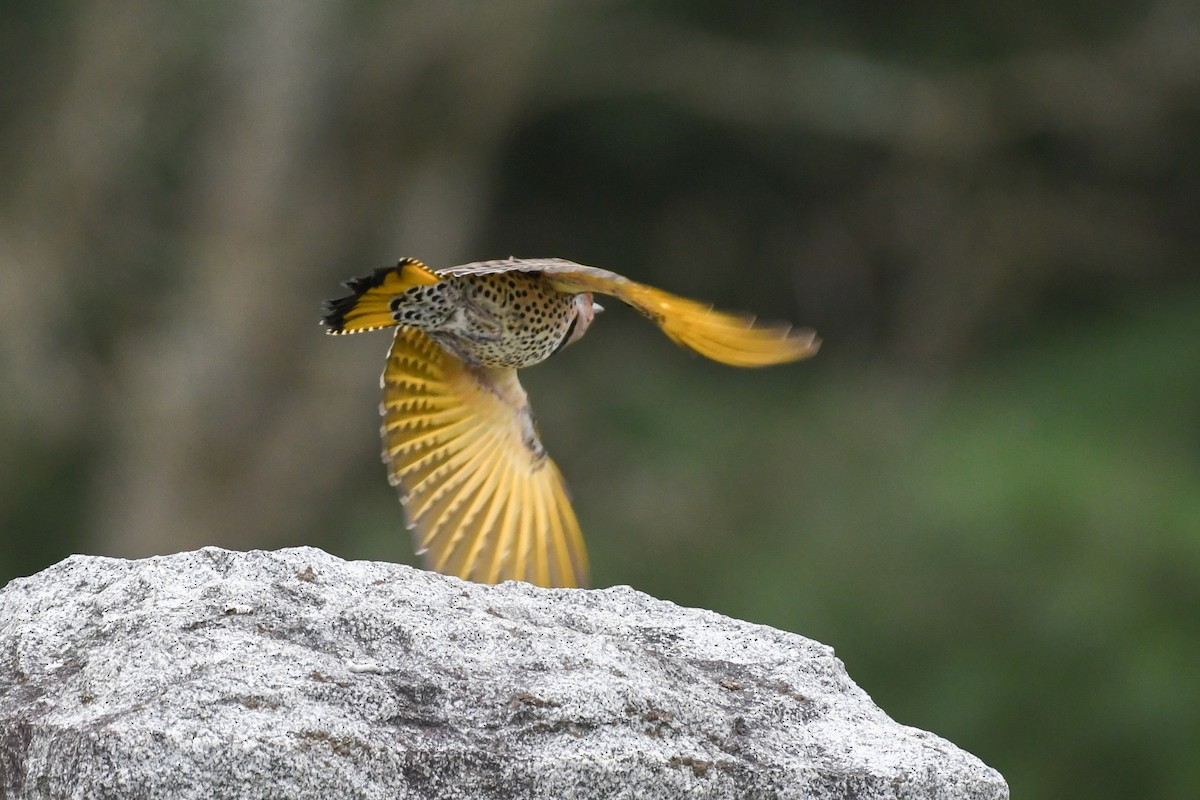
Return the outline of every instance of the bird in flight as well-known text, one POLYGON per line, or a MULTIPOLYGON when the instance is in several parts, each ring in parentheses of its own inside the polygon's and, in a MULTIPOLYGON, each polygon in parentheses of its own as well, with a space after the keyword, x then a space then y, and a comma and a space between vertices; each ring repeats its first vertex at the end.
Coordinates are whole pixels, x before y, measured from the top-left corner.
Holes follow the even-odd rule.
POLYGON ((397 487, 416 546, 429 569, 488 584, 514 578, 547 587, 585 586, 588 580, 587 556, 580 529, 559 470, 544 449, 517 370, 537 364, 582 337, 601 308, 592 298, 596 294, 614 296, 653 320, 674 342, 719 362, 739 367, 762 367, 812 357, 820 343, 814 333, 784 324, 757 324, 751 316, 727 313, 631 280, 611 271, 554 258, 493 260, 434 270, 408 257, 395 265, 343 283, 352 294, 325 303, 323 322, 329 335, 397 328, 382 377, 383 457, 391 484, 397 487))

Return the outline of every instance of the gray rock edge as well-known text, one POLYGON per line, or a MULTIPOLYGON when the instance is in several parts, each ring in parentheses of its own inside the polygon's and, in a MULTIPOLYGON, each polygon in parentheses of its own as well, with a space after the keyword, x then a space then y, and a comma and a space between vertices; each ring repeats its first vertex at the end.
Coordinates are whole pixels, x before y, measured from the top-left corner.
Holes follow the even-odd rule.
POLYGON ((1001 775, 946 740, 890 720, 850 678, 831 648, 795 634, 661 601, 625 586, 601 590, 544 590, 520 582, 488 587, 396 564, 344 561, 313 547, 243 553, 214 548, 134 561, 77 555, 0 590, 0 797, 5 798, 644 798, 1008 798, 1001 775))

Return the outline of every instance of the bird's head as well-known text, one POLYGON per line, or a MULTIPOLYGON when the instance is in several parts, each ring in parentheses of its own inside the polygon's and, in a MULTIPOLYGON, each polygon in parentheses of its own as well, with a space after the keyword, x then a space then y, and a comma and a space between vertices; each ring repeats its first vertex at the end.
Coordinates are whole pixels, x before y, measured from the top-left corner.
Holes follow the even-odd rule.
POLYGON ((603 307, 594 302, 592 292, 576 294, 574 298, 575 315, 569 335, 562 346, 567 346, 581 339, 592 322, 596 314, 603 311, 603 307))

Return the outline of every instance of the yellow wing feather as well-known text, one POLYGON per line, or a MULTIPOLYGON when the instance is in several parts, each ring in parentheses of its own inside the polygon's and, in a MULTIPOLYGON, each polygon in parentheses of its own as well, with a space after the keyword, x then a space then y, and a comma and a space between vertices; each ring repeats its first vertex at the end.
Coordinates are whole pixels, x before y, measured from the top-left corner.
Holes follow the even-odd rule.
POLYGON ((551 274, 547 276, 556 289, 577 293, 587 291, 615 296, 654 321, 672 341, 715 361, 738 367, 761 367, 800 360, 815 355, 820 343, 813 331, 793 328, 787 323, 765 324, 756 322, 754 316, 718 311, 706 304, 677 296, 665 291, 629 280, 603 270, 584 270, 551 274))
POLYGON ((719 311, 706 304, 677 296, 665 291, 630 280, 614 272, 561 259, 526 259, 510 258, 469 264, 438 270, 439 276, 460 276, 515 271, 542 273, 555 289, 572 294, 591 292, 614 296, 653 320, 673 341, 718 362, 741 367, 761 367, 809 358, 817 352, 820 342, 812 330, 795 329, 787 323, 765 324, 756 322, 753 316, 719 311))
POLYGON ((383 376, 383 456, 392 483, 399 488, 416 546, 430 568, 487 583, 517 578, 544 586, 575 586, 587 583, 587 559, 582 537, 560 473, 537 439, 526 398, 513 370, 487 369, 468 366, 414 328, 398 328, 383 376))

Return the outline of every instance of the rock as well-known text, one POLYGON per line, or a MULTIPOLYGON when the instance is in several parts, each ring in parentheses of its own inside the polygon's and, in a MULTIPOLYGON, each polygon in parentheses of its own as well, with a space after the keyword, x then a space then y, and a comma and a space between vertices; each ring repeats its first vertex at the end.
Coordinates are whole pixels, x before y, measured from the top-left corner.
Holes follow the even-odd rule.
POLYGON ((830 648, 796 635, 657 600, 626 587, 598 590, 544 590, 516 583, 485 587, 391 563, 346 562, 313 548, 244 553, 209 549, 135 561, 76 556, 0 590, 0 798, 27 798, 684 798, 1008 798, 1005 780, 977 759, 938 737, 891 721, 851 679, 830 648))

